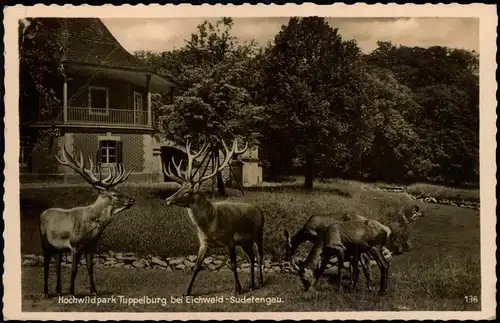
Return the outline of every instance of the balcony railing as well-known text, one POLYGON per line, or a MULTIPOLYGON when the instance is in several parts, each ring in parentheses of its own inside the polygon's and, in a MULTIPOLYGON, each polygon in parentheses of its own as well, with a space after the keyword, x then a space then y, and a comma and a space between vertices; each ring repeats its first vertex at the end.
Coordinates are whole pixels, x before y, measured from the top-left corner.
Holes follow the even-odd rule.
POLYGON ((109 126, 123 125, 148 126, 148 111, 139 111, 119 109, 95 110, 88 107, 67 107, 67 117, 64 116, 64 108, 60 107, 52 110, 52 113, 48 115, 41 115, 36 116, 34 121, 38 124, 50 124, 54 122, 58 124, 79 125, 111 125, 109 126))

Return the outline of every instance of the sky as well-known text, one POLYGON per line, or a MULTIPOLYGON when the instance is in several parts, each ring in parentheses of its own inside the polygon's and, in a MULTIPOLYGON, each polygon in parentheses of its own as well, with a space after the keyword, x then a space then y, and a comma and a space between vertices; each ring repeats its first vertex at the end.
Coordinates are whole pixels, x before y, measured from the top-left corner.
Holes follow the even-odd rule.
MULTIPOLYGON (((435 45, 479 51, 479 19, 475 18, 346 18, 337 17, 326 19, 332 27, 337 28, 344 39, 355 39, 362 50, 367 54, 377 47, 377 41, 390 41, 396 45, 417 46, 426 48, 435 45)), ((171 18, 165 19, 111 18, 102 20, 111 32, 127 51, 132 52, 139 50, 147 50, 155 52, 162 52, 182 47, 191 34, 196 32, 196 26, 206 20, 215 22, 218 18, 171 18)), ((286 17, 261 17, 259 18, 234 18, 233 33, 241 42, 248 41, 252 39, 263 45, 274 38, 284 24, 290 19, 286 17)))

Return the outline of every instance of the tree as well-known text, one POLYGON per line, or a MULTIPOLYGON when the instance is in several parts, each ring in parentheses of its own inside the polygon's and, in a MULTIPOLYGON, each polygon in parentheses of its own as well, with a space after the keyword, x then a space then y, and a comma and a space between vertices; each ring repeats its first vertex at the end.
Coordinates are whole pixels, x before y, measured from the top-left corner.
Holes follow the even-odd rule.
POLYGON ((379 42, 379 47, 365 58, 370 65, 390 70, 398 81, 409 88, 413 93, 414 100, 417 104, 400 111, 410 116, 410 121, 418 136, 415 148, 418 152, 409 161, 416 178, 450 183, 479 182, 479 83, 478 72, 479 62, 477 53, 464 50, 435 46, 426 49, 417 47, 395 46, 388 42, 379 42))
MULTIPOLYGON (((251 89, 256 79, 256 73, 253 62, 256 52, 255 43, 241 44, 230 33, 233 22, 230 18, 224 18, 214 24, 206 21, 197 27, 197 33, 192 34, 185 47, 156 56, 139 52, 139 56, 154 62, 157 68, 167 70, 174 66, 170 71, 180 82, 182 86, 172 105, 161 105, 155 108, 159 115, 168 122, 163 127, 167 129, 167 136, 176 143, 183 144, 188 137, 194 142, 207 140, 213 143, 213 156, 219 155, 220 145, 216 142, 216 138, 231 139, 235 137, 243 137, 252 143, 256 138, 251 137, 261 119, 261 107, 254 105, 251 89)), ((217 179, 219 191, 224 196, 224 186, 220 172, 217 179)))
POLYGON ((315 166, 320 155, 331 153, 330 149, 338 139, 345 137, 348 123, 357 103, 355 93, 359 90, 358 83, 362 53, 354 41, 344 41, 338 33, 338 29, 334 29, 322 18, 315 17, 291 18, 276 36, 273 45, 267 48, 262 64, 262 70, 259 99, 265 104, 268 123, 264 130, 264 137, 269 147, 286 141, 288 149, 292 150, 303 161, 305 178, 304 187, 312 190, 315 173, 315 166))
POLYGON ((20 82, 19 112, 20 118, 20 130, 23 138, 29 138, 27 143, 32 145, 33 150, 38 149, 43 141, 49 137, 51 145, 54 138, 60 135, 59 130, 55 124, 55 120, 57 109, 61 104, 62 92, 62 82, 65 72, 61 63, 64 50, 64 46, 52 31, 59 27, 59 19, 29 18, 19 22, 19 30, 20 82), (54 120, 52 128, 44 129, 38 128, 34 129, 29 127, 37 117, 42 117, 47 120, 54 120))

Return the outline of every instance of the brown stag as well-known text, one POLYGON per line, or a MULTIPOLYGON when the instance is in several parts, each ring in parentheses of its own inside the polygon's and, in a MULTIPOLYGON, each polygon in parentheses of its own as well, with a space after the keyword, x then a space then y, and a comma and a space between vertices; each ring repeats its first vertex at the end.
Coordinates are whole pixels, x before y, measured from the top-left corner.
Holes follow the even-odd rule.
MULTIPOLYGON (((330 225, 339 221, 360 220, 366 220, 366 218, 356 214, 350 214, 346 212, 344 213, 326 215, 311 215, 306 222, 296 234, 291 237, 289 233, 285 228, 284 232, 286 241, 285 244, 285 260, 289 261, 301 244, 307 241, 314 243, 326 229, 330 225)), ((364 253, 360 255, 360 264, 366 279, 367 288, 371 288, 370 266, 369 257, 364 253)), ((349 255, 345 255, 346 260, 351 260, 349 255)), ((348 267, 350 271, 352 266, 348 267)))
POLYGON ((76 172, 95 188, 99 190, 99 195, 93 204, 86 206, 78 206, 71 209, 53 208, 48 209, 40 215, 40 230, 41 242, 44 258, 44 295, 48 298, 48 281, 49 267, 52 256, 55 255, 57 280, 56 285, 56 291, 59 296, 61 292, 61 266, 62 254, 69 251, 72 257, 71 268, 71 279, 70 294, 74 295, 77 268, 82 254, 84 253, 90 282, 90 294, 97 294, 94 282, 93 273, 93 256, 98 242, 104 230, 108 226, 118 213, 131 207, 135 201, 117 191, 114 187, 127 179, 133 169, 126 173, 123 165, 110 164, 109 175, 103 180, 99 165, 99 178, 93 172, 94 165, 89 155, 90 168, 85 168, 82 152, 80 150, 78 162, 71 154, 70 155, 63 144, 61 151, 61 159, 56 156, 57 161, 63 165, 68 166, 76 172))
POLYGON ((192 290, 194 281, 201 268, 208 249, 212 247, 225 247, 229 253, 231 268, 234 274, 235 288, 236 293, 241 293, 242 289, 238 279, 236 259, 236 246, 240 246, 249 258, 250 264, 251 288, 255 288, 254 277, 255 254, 253 248, 256 243, 258 252, 259 278, 261 287, 263 283, 262 264, 263 260, 263 237, 264 217, 262 211, 257 207, 251 204, 222 201, 210 203, 200 191, 201 183, 212 178, 228 164, 234 154, 242 154, 247 148, 247 144, 243 150, 238 150, 236 138, 230 150, 222 139, 221 142, 225 152, 223 162, 208 175, 201 174, 196 177, 196 171, 193 175, 193 160, 207 153, 208 147, 205 143, 197 153, 191 153, 191 145, 189 141, 186 143, 187 165, 185 172, 181 171, 182 159, 177 165, 173 159, 167 170, 164 164, 164 171, 166 175, 181 184, 180 189, 172 195, 166 199, 168 205, 176 205, 187 209, 187 214, 198 230, 199 249, 191 280, 186 291, 186 295, 190 295, 192 290), (172 172, 170 165, 173 163, 176 173, 172 172))
POLYGON ((306 291, 315 286, 329 262, 331 257, 336 256, 338 260, 338 275, 339 285, 342 281, 342 270, 345 255, 348 254, 354 258, 351 264, 353 268, 352 282, 355 289, 359 274, 359 269, 358 265, 359 257, 363 252, 369 253, 375 260, 381 272, 381 279, 379 293, 385 293, 389 267, 389 263, 382 254, 382 248, 388 241, 392 231, 386 226, 375 220, 354 220, 350 221, 333 223, 326 228, 316 240, 312 249, 306 260, 299 263, 299 275, 306 291))

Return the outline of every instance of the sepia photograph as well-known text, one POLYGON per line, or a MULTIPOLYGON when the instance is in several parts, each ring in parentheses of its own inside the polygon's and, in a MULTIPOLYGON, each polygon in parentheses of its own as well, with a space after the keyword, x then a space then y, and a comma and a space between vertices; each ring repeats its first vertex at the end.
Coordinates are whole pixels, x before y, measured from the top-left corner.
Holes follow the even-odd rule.
POLYGON ((7 7, 6 11, 5 142, 5 289, 6 319, 182 319, 203 317, 218 319, 269 319, 312 318, 495 319, 495 245, 496 101, 496 7, 491 5, 344 5, 318 6, 313 4, 277 6, 64 6, 7 7))

